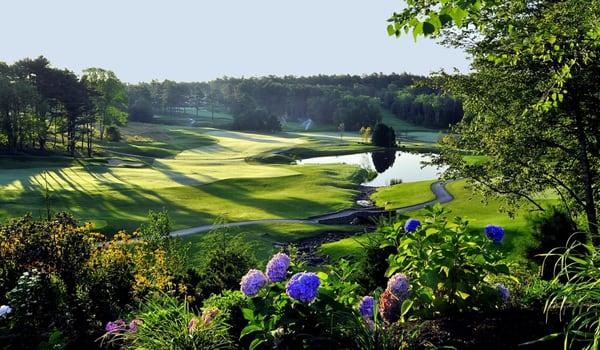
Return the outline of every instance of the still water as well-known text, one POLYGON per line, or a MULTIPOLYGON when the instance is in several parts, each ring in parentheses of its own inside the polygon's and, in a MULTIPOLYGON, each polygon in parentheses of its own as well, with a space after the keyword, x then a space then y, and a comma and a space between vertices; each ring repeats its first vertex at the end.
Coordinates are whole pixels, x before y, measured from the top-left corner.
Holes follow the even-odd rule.
POLYGON ((360 153, 347 155, 315 157, 297 161, 298 165, 309 164, 324 164, 341 163, 361 166, 366 169, 375 170, 378 174, 373 180, 363 183, 363 185, 377 187, 389 186, 391 180, 402 180, 402 182, 411 182, 437 179, 444 169, 436 166, 423 166, 423 163, 431 160, 430 156, 422 154, 413 153, 398 151, 390 151, 386 152, 360 153))

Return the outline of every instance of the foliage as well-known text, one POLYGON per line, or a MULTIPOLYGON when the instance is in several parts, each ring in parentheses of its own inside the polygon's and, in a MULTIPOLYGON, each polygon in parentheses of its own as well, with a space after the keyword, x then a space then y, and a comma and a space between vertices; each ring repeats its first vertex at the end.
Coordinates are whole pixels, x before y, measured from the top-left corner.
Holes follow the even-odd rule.
MULTIPOLYGON (((293 294, 286 293, 286 281, 272 282, 249 300, 249 307, 243 310, 244 317, 248 320, 248 324, 241 333, 241 337, 250 337, 251 341, 250 349, 282 346, 295 348, 316 346, 323 347, 331 346, 344 347, 344 344, 352 344, 352 338, 349 332, 353 321, 356 316, 352 310, 358 302, 359 298, 357 293, 358 285, 348 281, 352 272, 349 264, 342 260, 337 267, 331 269, 329 273, 318 272, 320 283, 317 296, 314 301, 307 303, 293 299, 293 294)), ((292 263, 291 272, 303 271, 302 264, 292 263)))
POLYGON ((341 98, 334 114, 334 121, 339 124, 343 123, 345 130, 352 131, 357 131, 364 126, 373 126, 382 120, 382 116, 379 104, 377 100, 371 97, 365 96, 352 96, 348 95, 341 98))
POLYGON ((578 231, 577 225, 571 218, 568 212, 559 207, 550 207, 540 214, 530 217, 528 221, 532 231, 534 240, 536 244, 528 249, 528 253, 531 258, 538 261, 541 264, 545 259, 544 269, 541 274, 547 279, 551 279, 554 275, 553 271, 554 263, 550 257, 544 258, 543 254, 550 252, 554 248, 567 246, 570 242, 579 241, 584 243, 588 240, 584 233, 578 231))
POLYGON ((546 255, 554 264, 553 268, 556 272, 556 276, 552 281, 553 286, 556 291, 546 300, 545 310, 547 314, 558 308, 562 315, 567 314, 564 343, 565 349, 572 348, 597 349, 600 343, 600 325, 597 321, 600 317, 600 289, 599 285, 600 275, 600 252, 597 247, 590 243, 584 243, 575 241, 563 248, 556 248, 546 255))
POLYGON ((118 142, 120 141, 122 137, 119 128, 115 125, 110 125, 106 130, 106 137, 108 141, 113 142, 118 142))
POLYGON ((396 247, 397 252, 389 257, 389 267, 385 275, 390 276, 398 271, 408 275, 412 288, 412 296, 417 312, 427 317, 495 307, 502 302, 496 286, 497 278, 503 276, 508 277, 509 269, 502 261, 503 256, 485 236, 482 232, 473 232, 468 229, 468 221, 457 217, 451 221, 447 218, 448 212, 439 205, 428 208, 425 222, 414 231, 412 226, 409 230, 398 222, 389 227, 386 236, 387 241, 383 246, 396 247))
POLYGON ((218 318, 205 322, 189 310, 188 304, 166 294, 157 294, 147 298, 142 305, 136 315, 137 326, 135 331, 119 330, 107 333, 99 340, 104 344, 110 344, 141 349, 189 349, 193 350, 214 349, 234 349, 228 335, 228 326, 218 318))
POLYGON ((176 281, 177 266, 169 258, 168 251, 160 247, 150 250, 146 242, 140 239, 138 233, 130 235, 122 231, 107 241, 102 235, 90 231, 90 225, 80 226, 68 215, 61 213, 47 221, 37 221, 27 216, 0 227, 0 281, 0 303, 14 306, 10 327, 6 330, 12 337, 16 337, 15 343, 35 344, 48 339, 48 334, 58 327, 70 344, 86 345, 90 335, 98 332, 97 323, 112 319, 129 308, 134 299, 141 300, 149 291, 175 290, 184 293, 186 288, 176 281))
POLYGON ((219 311, 218 317, 226 324, 230 326, 229 333, 231 339, 236 345, 240 341, 239 336, 244 327, 247 325, 247 320, 245 320, 243 315, 242 310, 248 307, 248 300, 239 290, 224 290, 222 293, 213 295, 204 301, 203 305, 203 309, 217 308, 219 311))
POLYGON ((366 240, 360 243, 361 247, 359 256, 357 260, 354 264, 354 274, 351 279, 361 286, 361 290, 366 294, 384 286, 387 281, 386 272, 388 268, 387 258, 397 250, 392 246, 382 246, 384 242, 385 237, 393 226, 391 222, 387 222, 384 220, 379 220, 376 231, 372 234, 368 235, 366 240))
POLYGON ((373 132, 371 127, 370 126, 364 127, 363 125, 359 131, 360 134, 364 143, 368 143, 371 141, 371 137, 373 132))
POLYGON ((128 118, 131 121, 148 122, 152 121, 154 114, 151 104, 146 98, 140 97, 140 98, 129 103, 128 118))
POLYGON ((394 129, 382 123, 378 123, 375 127, 372 136, 372 141, 373 145, 380 147, 385 147, 387 148, 396 147, 396 135, 394 129))
POLYGON ((217 230, 207 234, 206 242, 200 250, 201 258, 196 260, 195 267, 188 270, 186 280, 189 287, 189 294, 194 296, 196 302, 201 302, 214 294, 218 294, 225 290, 237 289, 241 278, 252 266, 256 265, 256 259, 252 252, 253 250, 252 246, 238 235, 234 235, 226 230, 217 230))
POLYGON ((444 76, 446 90, 464 99, 465 110, 469 118, 456 129, 457 137, 447 138, 444 143, 443 161, 450 163, 451 176, 471 177, 481 190, 506 196, 513 207, 523 198, 535 204, 535 194, 552 187, 571 209, 585 213, 590 232, 595 236, 598 232, 598 191, 593 190, 597 186, 600 143, 595 136, 599 127, 597 101, 600 43, 600 2, 577 0, 549 1, 417 1, 409 1, 407 9, 393 15, 388 31, 393 36, 412 29, 414 36, 424 35, 444 38, 446 43, 466 49, 474 57, 473 73, 468 76, 444 76), (489 161, 479 164, 468 164, 461 159, 465 152, 477 155, 486 155, 489 161))
POLYGON ((278 119, 273 114, 269 113, 266 109, 258 107, 246 107, 248 108, 241 107, 239 111, 234 113, 234 118, 232 126, 233 130, 262 131, 272 132, 281 131, 281 125, 278 119))

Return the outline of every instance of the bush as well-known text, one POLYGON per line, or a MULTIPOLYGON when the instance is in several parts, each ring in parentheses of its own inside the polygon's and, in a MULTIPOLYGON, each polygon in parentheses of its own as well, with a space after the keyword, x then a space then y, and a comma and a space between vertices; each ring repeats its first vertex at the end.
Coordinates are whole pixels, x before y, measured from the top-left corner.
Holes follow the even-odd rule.
POLYGON ((506 293, 503 298, 508 298, 508 290, 502 289, 494 283, 498 278, 509 275, 509 267, 502 262, 503 256, 493 245, 499 244, 503 236, 503 230, 498 228, 489 233, 491 240, 482 232, 473 232, 468 229, 468 221, 457 217, 451 221, 446 217, 448 212, 439 205, 427 208, 426 219, 422 225, 418 220, 411 219, 406 222, 403 231, 398 224, 391 228, 386 236, 388 242, 384 246, 396 247, 397 252, 389 258, 389 267, 385 275, 390 276, 399 272, 406 275, 412 288, 410 299, 414 301, 416 312, 425 317, 430 317, 497 307, 503 302, 502 294, 506 293))
POLYGON ((547 300, 545 310, 548 315, 556 309, 559 309, 561 314, 569 314, 565 331, 565 348, 590 349, 597 349, 600 342, 600 293, 600 268, 600 250, 591 243, 585 243, 573 241, 565 248, 557 248, 547 254, 548 258, 555 262, 558 272, 552 281, 552 285, 555 290, 547 300))
POLYGON ((122 348, 153 349, 162 349, 166 347, 173 349, 192 349, 196 350, 209 349, 233 349, 233 345, 228 336, 228 326, 218 318, 210 319, 199 317, 190 311, 188 304, 166 294, 157 294, 147 299, 142 305, 140 309, 131 320, 118 320, 112 323, 114 328, 107 326, 107 332, 101 339, 102 344, 110 344, 122 348))
POLYGON ((113 142, 119 142, 121 139, 121 135, 120 131, 118 127, 114 125, 110 125, 106 130, 106 136, 108 141, 113 142))
POLYGON ((214 294, 219 294, 223 291, 229 289, 238 289, 240 279, 251 267, 256 265, 256 259, 252 253, 253 249, 248 243, 238 236, 233 235, 225 230, 218 230, 209 233, 205 240, 207 243, 202 248, 202 258, 197 263, 195 268, 188 270, 186 281, 188 285, 188 291, 194 294, 196 303, 198 303, 214 294))
MULTIPOLYGON (((528 250, 528 255, 535 260, 541 265, 544 259, 542 255, 549 252, 553 249, 559 247, 565 247, 569 241, 587 242, 587 238, 585 234, 579 232, 576 224, 565 210, 557 207, 552 207, 538 215, 529 218, 529 223, 534 237, 537 244, 528 250)), ((542 276, 546 279, 551 279, 554 275, 554 265, 556 260, 552 258, 547 258, 545 264, 543 264, 542 276)))
POLYGON ((129 106, 129 115, 128 120, 132 121, 147 122, 152 121, 154 115, 151 103, 146 99, 142 98, 137 100, 129 106))
POLYGON ((396 147, 396 137, 394 129, 382 123, 378 123, 375 127, 373 132, 371 141, 373 145, 380 147, 384 147, 389 148, 396 147))
POLYGON ((215 308, 219 310, 218 318, 222 319, 222 322, 230 326, 229 331, 230 338, 233 343, 238 343, 240 333, 247 323, 243 316, 242 310, 248 307, 248 302, 244 295, 239 291, 224 290, 221 294, 211 296, 203 302, 203 309, 208 309, 215 308))

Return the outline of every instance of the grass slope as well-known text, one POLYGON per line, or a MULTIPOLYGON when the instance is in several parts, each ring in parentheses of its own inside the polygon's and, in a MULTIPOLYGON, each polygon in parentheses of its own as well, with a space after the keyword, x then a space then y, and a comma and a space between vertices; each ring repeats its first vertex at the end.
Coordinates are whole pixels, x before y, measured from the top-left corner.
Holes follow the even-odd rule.
POLYGON ((433 180, 428 181, 423 181, 403 183, 388 187, 379 188, 371 197, 377 206, 383 207, 387 210, 394 209, 425 202, 435 199, 435 195, 430 190, 431 184, 437 181, 433 180))
MULTIPOLYGON (((506 231, 505 240, 500 247, 516 260, 520 260, 528 247, 532 242, 531 234, 527 226, 527 218, 533 210, 532 206, 525 205, 517 211, 515 217, 511 218, 506 214, 499 211, 502 205, 501 201, 495 199, 489 200, 487 206, 480 195, 472 193, 470 189, 466 188, 466 180, 461 180, 448 185, 447 189, 455 197, 454 201, 443 206, 452 211, 451 216, 459 216, 469 219, 472 230, 481 231, 488 224, 496 224, 504 227, 506 231)), ((358 237, 345 239, 340 241, 323 245, 321 249, 323 253, 331 255, 333 259, 357 253, 361 247, 360 243, 367 239, 366 234, 358 237)), ((556 199, 550 197, 539 201, 544 205, 555 204, 556 199)), ((424 211, 420 210, 405 215, 418 218, 423 216, 424 211)), ((401 184, 400 186, 409 184, 401 184)))

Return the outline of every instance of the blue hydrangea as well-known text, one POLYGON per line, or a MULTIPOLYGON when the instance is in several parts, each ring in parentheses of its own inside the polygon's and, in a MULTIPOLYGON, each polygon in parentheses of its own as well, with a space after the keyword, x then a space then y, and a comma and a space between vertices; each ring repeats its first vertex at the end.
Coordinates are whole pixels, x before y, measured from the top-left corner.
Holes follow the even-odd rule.
POLYGON ((371 319, 373 317, 374 305, 374 298, 371 296, 364 296, 358 306, 359 312, 363 317, 367 319, 371 319))
POLYGON ((498 284, 497 287, 498 292, 503 301, 507 302, 510 296, 510 293, 508 288, 502 284, 498 284))
POLYGON ((288 269, 290 265, 290 259, 288 255, 284 253, 279 253, 274 255, 268 263, 266 269, 266 273, 270 281, 274 282, 278 282, 283 281, 286 277, 288 269))
POLYGON ((253 296, 257 294, 267 283, 267 278, 265 274, 261 271, 255 269, 251 269, 247 274, 243 276, 241 282, 240 281, 241 290, 245 295, 249 296, 253 296))
POLYGON ((489 239, 496 243, 497 243, 501 242, 504 237, 505 233, 504 229, 502 227, 494 225, 487 225, 484 230, 485 233, 489 239))
POLYGON ((412 219, 407 220, 404 227, 405 232, 413 232, 417 230, 421 225, 421 223, 419 220, 411 218, 412 219))
POLYGON ((306 303, 310 303, 316 298, 320 284, 320 279, 316 274, 312 273, 303 272, 301 273, 296 273, 288 282, 286 286, 286 292, 289 297, 296 300, 306 303))
POLYGON ((389 278, 387 285, 387 289, 395 296, 401 300, 403 300, 407 298, 409 294, 410 285, 408 277, 404 274, 401 273, 397 273, 389 278))

